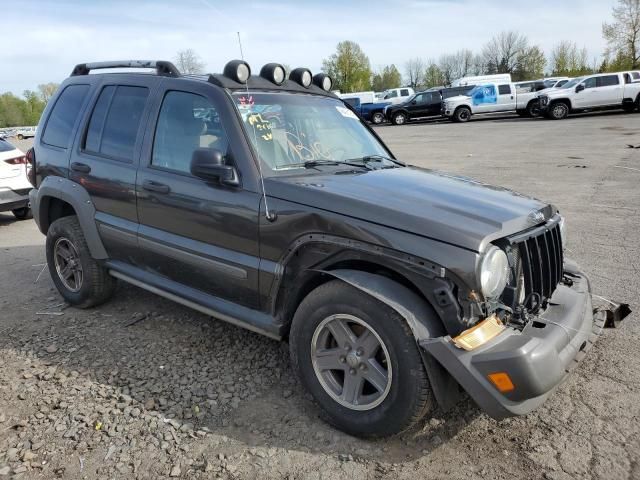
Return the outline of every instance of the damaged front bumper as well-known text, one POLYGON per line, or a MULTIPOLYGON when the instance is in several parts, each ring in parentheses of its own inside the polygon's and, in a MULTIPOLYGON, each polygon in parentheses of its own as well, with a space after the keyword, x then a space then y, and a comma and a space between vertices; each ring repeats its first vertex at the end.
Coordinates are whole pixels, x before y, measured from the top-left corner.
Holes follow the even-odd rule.
POLYGON ((586 355, 598 338, 607 320, 607 311, 593 311, 590 282, 574 263, 566 262, 565 271, 573 281, 573 286, 559 285, 553 295, 547 309, 537 317, 532 318, 522 331, 508 327, 497 336, 480 347, 468 352, 455 346, 450 336, 420 340, 420 345, 432 358, 441 364, 487 414, 497 419, 528 413, 542 404, 586 355), (514 389, 502 394, 486 376, 497 372, 506 372, 512 381, 514 389))

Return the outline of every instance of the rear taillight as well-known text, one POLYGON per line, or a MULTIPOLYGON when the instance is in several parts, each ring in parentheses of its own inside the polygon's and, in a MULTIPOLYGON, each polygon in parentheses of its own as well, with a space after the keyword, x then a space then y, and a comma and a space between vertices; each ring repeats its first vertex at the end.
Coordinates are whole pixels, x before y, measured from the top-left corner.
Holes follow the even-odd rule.
POLYGON ((33 148, 30 148, 27 152, 25 156, 27 166, 26 167, 26 171, 29 182, 35 187, 37 188, 36 181, 36 163, 35 152, 33 148))
POLYGON ((10 159, 5 160, 5 162, 12 165, 16 165, 27 164, 27 157, 25 156, 19 156, 21 157, 17 157, 10 159))

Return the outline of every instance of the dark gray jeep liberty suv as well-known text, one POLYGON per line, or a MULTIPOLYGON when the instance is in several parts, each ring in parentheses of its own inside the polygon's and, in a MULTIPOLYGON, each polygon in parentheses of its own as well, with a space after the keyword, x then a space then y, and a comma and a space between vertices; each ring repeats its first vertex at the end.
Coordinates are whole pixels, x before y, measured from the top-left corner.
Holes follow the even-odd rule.
POLYGON ((66 301, 80 308, 96 306, 111 297, 118 279, 229 322, 276 339, 289 338, 292 366, 332 424, 353 435, 381 436, 399 433, 436 408, 449 409, 465 390, 485 412, 496 418, 528 413, 542 403, 591 347, 606 322, 606 311, 593 312, 588 278, 564 255, 564 220, 553 206, 504 189, 402 163, 351 108, 331 93, 331 78, 300 67, 287 77, 281 64, 267 64, 254 76, 245 61, 228 62, 223 74, 183 75, 170 63, 156 60, 78 64, 44 112, 28 159, 33 165, 30 199, 35 219, 46 240, 46 256, 53 282, 66 301), (89 73, 98 69, 148 67, 153 72, 89 73))

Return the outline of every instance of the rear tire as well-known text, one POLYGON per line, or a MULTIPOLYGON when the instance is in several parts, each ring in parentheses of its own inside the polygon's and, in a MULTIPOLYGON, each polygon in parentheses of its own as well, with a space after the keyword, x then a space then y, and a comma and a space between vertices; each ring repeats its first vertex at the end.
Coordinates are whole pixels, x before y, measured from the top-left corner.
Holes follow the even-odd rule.
POLYGON ((21 208, 12 210, 13 215, 14 215, 17 220, 24 220, 31 219, 32 217, 32 213, 30 208, 28 207, 23 207, 21 208))
POLYGON ((529 117, 534 118, 539 117, 541 112, 540 111, 539 101, 535 100, 533 100, 527 105, 526 112, 529 117))
POLYGON ((453 117, 453 121, 459 123, 465 123, 469 121, 472 115, 471 110, 467 107, 462 106, 464 107, 458 107, 454 113, 453 117))
POLYGON ((293 320, 289 338, 292 368, 323 410, 323 416, 329 423, 351 435, 373 437, 393 435, 408 429, 428 412, 435 408, 435 403, 416 341, 406 322, 398 313, 359 290, 339 280, 333 280, 313 290, 298 307, 293 320))
POLYGON ((385 118, 383 113, 381 112, 375 112, 374 114, 373 112, 371 119, 372 123, 378 125, 384 122, 385 118))
POLYGON ((91 255, 79 222, 77 216, 68 216, 60 218, 52 223, 47 233, 46 244, 46 254, 48 267, 53 281, 59 292, 68 303, 79 308, 89 308, 103 303, 110 298, 116 288, 116 279, 108 274, 108 270, 98 263, 91 255))

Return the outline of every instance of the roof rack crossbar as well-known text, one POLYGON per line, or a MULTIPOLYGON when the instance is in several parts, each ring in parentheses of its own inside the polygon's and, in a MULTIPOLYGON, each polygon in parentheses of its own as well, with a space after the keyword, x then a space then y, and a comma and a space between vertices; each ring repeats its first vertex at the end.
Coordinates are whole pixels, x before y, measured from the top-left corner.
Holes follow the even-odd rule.
POLYGON ((71 76, 88 75, 91 70, 118 68, 155 68, 157 75, 176 77, 180 76, 180 72, 171 62, 167 61, 137 60, 128 60, 124 61, 112 61, 100 62, 84 63, 76 65, 72 71, 71 76))

